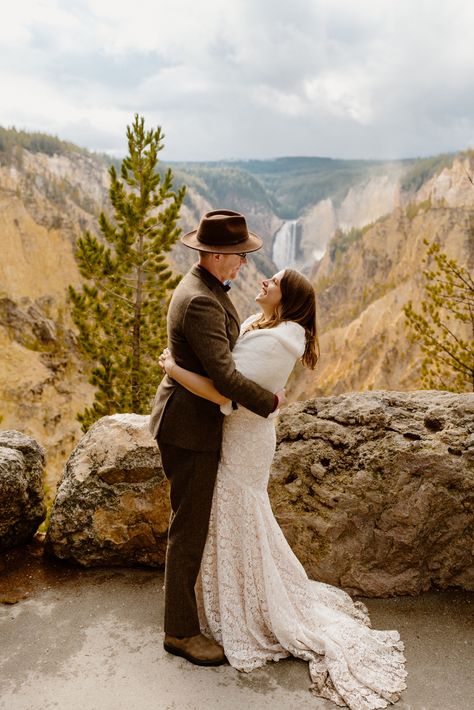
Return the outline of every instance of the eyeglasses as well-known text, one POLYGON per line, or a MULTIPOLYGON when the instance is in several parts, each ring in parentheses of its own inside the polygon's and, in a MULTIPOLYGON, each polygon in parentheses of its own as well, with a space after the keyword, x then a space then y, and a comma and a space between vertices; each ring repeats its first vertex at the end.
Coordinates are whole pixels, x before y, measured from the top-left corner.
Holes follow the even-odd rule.
POLYGON ((243 260, 247 259, 247 253, 243 252, 244 253, 237 253, 236 255, 240 257, 243 260))

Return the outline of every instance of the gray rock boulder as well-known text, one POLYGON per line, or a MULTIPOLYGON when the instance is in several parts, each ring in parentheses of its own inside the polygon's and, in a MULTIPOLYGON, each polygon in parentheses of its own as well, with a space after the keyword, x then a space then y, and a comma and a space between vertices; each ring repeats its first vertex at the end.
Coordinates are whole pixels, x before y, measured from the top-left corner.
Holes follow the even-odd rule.
POLYGON ((275 513, 290 544, 312 578, 343 587, 352 593, 373 596, 416 594, 432 587, 458 586, 468 590, 474 589, 473 545, 474 451, 474 394, 457 394, 436 391, 398 392, 380 391, 318 398, 294 404, 285 409, 278 426, 278 444, 270 482, 270 495, 275 513))
POLYGON ((45 456, 44 449, 32 438, 14 430, 0 431, 0 551, 22 544, 32 538, 39 526, 46 516, 46 509, 43 498, 44 494, 43 483, 45 456))
POLYGON ((148 417, 131 414, 119 414, 101 419, 92 426, 71 454, 59 483, 46 538, 46 551, 58 558, 72 560, 84 566, 144 564, 157 567, 164 563, 169 515, 168 484, 162 470, 159 451, 148 431, 148 417))

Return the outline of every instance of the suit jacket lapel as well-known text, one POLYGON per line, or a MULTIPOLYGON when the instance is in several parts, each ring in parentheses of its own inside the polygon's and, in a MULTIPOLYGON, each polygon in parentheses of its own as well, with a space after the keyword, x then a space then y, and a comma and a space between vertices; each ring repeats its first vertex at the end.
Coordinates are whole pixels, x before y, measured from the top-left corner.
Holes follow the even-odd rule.
POLYGON ((238 330, 240 330, 240 319, 237 310, 220 283, 217 278, 205 269, 194 265, 191 270, 194 276, 202 280, 211 290, 225 309, 229 316, 235 320, 238 330))

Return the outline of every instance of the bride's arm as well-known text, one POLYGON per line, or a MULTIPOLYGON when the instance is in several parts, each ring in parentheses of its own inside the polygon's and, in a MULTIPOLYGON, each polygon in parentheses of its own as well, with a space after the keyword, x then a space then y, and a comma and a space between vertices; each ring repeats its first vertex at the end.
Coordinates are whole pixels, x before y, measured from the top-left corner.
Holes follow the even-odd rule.
POLYGON ((206 399, 219 405, 223 405, 229 403, 229 399, 220 394, 214 386, 212 380, 206 377, 193 372, 177 365, 169 350, 165 349, 159 359, 159 364, 169 376, 195 395, 206 399))

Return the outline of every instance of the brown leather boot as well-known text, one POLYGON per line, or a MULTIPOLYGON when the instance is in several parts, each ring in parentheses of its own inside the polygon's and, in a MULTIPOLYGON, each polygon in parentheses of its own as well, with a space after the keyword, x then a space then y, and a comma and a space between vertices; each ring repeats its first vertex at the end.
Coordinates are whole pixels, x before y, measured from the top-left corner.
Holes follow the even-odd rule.
POLYGON ((226 662, 226 658, 222 647, 214 641, 201 634, 189 637, 177 638, 165 633, 164 645, 164 649, 171 654, 182 657, 194 664, 204 666, 215 666, 220 665, 226 662))

